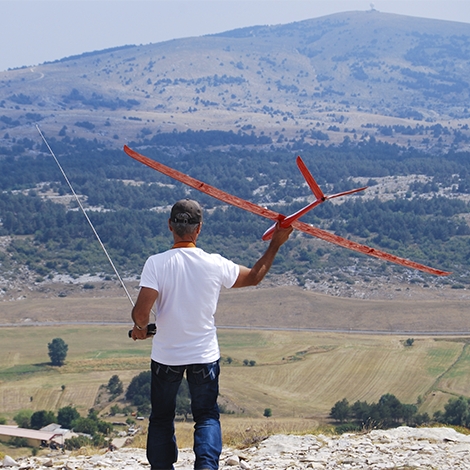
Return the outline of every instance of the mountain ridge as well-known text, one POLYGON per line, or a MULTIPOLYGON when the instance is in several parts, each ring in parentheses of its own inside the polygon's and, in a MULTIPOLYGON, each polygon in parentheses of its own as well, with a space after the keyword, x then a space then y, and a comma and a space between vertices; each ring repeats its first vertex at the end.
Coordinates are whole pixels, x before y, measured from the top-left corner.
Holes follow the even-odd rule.
POLYGON ((146 45, 127 45, 68 57, 36 66, 0 72, 0 130, 3 134, 2 144, 11 148, 15 139, 34 136, 33 124, 37 122, 51 135, 64 134, 95 139, 104 145, 115 147, 132 140, 160 132, 219 129, 246 132, 269 136, 273 145, 284 145, 287 140, 302 139, 312 143, 337 144, 345 140, 356 142, 371 138, 436 152, 452 148, 465 151, 470 147, 469 112, 470 88, 467 78, 470 71, 470 24, 402 16, 373 10, 365 12, 347 12, 281 25, 247 27, 210 35, 178 39, 146 45))

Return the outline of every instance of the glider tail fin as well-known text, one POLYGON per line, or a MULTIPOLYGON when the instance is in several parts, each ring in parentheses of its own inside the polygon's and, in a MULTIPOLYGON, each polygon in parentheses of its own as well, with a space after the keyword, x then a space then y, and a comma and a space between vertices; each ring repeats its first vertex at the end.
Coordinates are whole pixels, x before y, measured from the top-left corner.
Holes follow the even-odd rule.
POLYGON ((351 190, 346 191, 333 195, 325 196, 323 192, 308 169, 303 161, 299 155, 296 159, 296 162, 298 167, 305 179, 308 185, 314 194, 317 200, 322 201, 322 202, 326 200, 344 196, 365 190, 368 187, 363 187, 351 190))
POLYGON ((323 192, 308 169, 300 156, 299 155, 296 159, 297 166, 304 177, 308 185, 312 191, 315 196, 317 200, 325 200, 325 196, 323 192))

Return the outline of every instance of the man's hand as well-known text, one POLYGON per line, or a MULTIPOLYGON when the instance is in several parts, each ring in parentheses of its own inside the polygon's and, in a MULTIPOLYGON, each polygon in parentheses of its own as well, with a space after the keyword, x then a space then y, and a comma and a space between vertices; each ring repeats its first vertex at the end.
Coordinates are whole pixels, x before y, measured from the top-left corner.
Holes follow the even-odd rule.
POLYGON ((153 335, 148 335, 147 330, 147 326, 149 322, 150 311, 158 296, 158 292, 155 290, 150 288, 142 287, 139 292, 139 294, 131 315, 134 325, 131 336, 135 340, 142 340, 153 335), (139 325, 140 329, 135 326, 139 325))
POLYGON ((134 325, 131 335, 131 337, 134 341, 137 340, 144 340, 150 337, 153 337, 153 335, 149 335, 147 332, 147 328, 140 330, 134 325))
POLYGON ((287 228, 282 228, 279 223, 277 223, 274 230, 270 244, 271 245, 273 245, 278 248, 284 244, 288 239, 293 230, 292 226, 285 227, 287 228))

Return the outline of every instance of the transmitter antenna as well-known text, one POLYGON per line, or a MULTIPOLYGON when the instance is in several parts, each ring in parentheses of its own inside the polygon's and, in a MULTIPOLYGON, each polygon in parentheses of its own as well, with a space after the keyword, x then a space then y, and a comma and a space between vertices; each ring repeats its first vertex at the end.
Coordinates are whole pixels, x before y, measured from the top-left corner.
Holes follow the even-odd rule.
POLYGON ((72 193, 81 210, 92 230, 94 234, 106 256, 118 279, 128 298, 132 306, 135 305, 122 279, 109 254, 96 230, 86 212, 83 207, 79 198, 75 192, 72 185, 54 153, 51 148, 42 132, 36 123, 36 128, 45 144, 60 170, 72 193))

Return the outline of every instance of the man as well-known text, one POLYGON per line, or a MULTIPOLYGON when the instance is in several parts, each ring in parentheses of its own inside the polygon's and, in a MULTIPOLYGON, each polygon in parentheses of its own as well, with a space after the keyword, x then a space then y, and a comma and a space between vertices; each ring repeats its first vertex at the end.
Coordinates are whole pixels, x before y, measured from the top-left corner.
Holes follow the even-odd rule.
POLYGON ((147 447, 147 455, 152 470, 172 470, 178 453, 174 431, 174 423, 177 392, 185 371, 191 396, 191 408, 195 425, 194 437, 195 469, 215 470, 219 468, 219 458, 222 448, 222 441, 217 402, 220 353, 216 333, 214 316, 221 287, 237 288, 257 285, 268 272, 281 245, 289 238, 292 228, 277 228, 265 253, 251 269, 234 263, 217 254, 209 254, 195 246, 202 227, 202 209, 196 201, 185 199, 175 203, 171 210, 169 228, 175 241, 171 250, 151 256, 146 262, 141 275, 140 290, 132 315, 134 325, 132 336, 133 340, 146 338, 151 308, 156 303, 157 319, 157 331, 153 339, 151 358, 152 379, 151 386, 151 398, 152 410, 149 423, 147 447))

